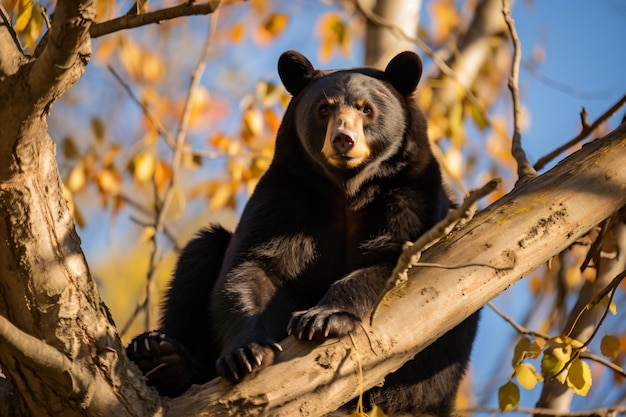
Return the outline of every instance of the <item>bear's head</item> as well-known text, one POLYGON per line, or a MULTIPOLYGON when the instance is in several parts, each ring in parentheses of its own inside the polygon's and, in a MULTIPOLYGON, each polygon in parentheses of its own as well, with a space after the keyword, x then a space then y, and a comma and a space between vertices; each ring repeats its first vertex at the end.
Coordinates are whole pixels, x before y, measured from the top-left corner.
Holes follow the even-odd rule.
MULTIPOLYGON (((319 164, 333 177, 345 180, 365 171, 380 174, 379 165, 391 159, 407 141, 407 132, 412 130, 417 109, 411 102, 411 96, 418 84, 422 70, 422 64, 418 55, 408 51, 396 55, 389 63, 384 71, 368 68, 359 68, 329 71, 316 70, 305 56, 295 51, 286 51, 279 59, 278 72, 285 87, 294 97, 285 117, 292 118, 296 133, 308 155, 319 164)), ((420 112, 417 117, 425 141, 425 124, 420 112)))

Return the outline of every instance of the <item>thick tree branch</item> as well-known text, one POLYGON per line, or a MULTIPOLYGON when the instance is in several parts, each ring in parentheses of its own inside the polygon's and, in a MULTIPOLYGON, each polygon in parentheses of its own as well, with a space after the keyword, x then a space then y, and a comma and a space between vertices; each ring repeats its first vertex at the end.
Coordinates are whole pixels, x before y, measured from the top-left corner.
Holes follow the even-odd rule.
POLYGON ((14 30, 13 30, 9 15, 4 7, 4 5, 0 2, 0 79, 13 74, 17 72, 21 64, 25 62, 26 58, 14 30))
POLYGON ((95 0, 63 0, 58 3, 54 13, 54 19, 43 52, 35 61, 28 75, 29 87, 29 92, 34 101, 39 103, 47 113, 49 106, 80 78, 91 56, 91 45, 88 33, 89 28, 95 16, 95 0))
POLYGON ((193 2, 186 2, 176 6, 137 15, 125 15, 121 17, 92 25, 90 32, 91 37, 95 38, 123 30, 130 29, 181 17, 196 15, 204 15, 213 13, 217 8, 221 2, 220 0, 210 0, 206 3, 198 4, 193 4, 193 2))
MULTIPOLYGON (((423 254, 423 262, 451 265, 471 264, 488 264, 496 267, 514 264, 512 269, 473 267, 443 271, 433 268, 412 268, 404 297, 394 298, 389 307, 382 309, 372 327, 365 324, 354 335, 363 368, 364 390, 381 382, 387 374, 395 370, 427 345, 470 315, 496 295, 570 245, 580 236, 626 204, 626 170, 622 169, 626 154, 626 124, 604 138, 587 145, 547 173, 526 182, 477 215, 463 228, 455 231, 423 254), (415 310, 423 320, 415 320, 415 310)), ((281 343, 286 350, 278 355, 278 362, 266 369, 253 379, 234 386, 215 380, 203 386, 194 387, 186 394, 172 401, 168 416, 196 416, 209 409, 216 417, 237 415, 314 416, 330 412, 358 394, 358 375, 353 343, 349 338, 327 341, 321 345, 296 341, 290 337, 281 343)))
POLYGON ((12 349, 15 355, 20 356, 22 364, 32 366, 39 367, 41 371, 57 377, 65 373, 70 369, 71 365, 70 361, 61 353, 53 347, 41 340, 25 333, 15 326, 3 316, 0 316, 0 340, 6 349, 12 349))

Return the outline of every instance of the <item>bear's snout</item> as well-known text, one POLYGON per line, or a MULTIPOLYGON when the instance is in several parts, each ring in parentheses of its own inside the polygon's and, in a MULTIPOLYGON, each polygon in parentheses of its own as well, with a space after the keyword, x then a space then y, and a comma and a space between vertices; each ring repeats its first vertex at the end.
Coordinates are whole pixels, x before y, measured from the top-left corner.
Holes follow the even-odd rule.
POLYGON ((355 137, 354 133, 348 130, 338 129, 333 133, 331 141, 333 147, 336 153, 340 155, 345 155, 354 145, 355 141, 355 137))

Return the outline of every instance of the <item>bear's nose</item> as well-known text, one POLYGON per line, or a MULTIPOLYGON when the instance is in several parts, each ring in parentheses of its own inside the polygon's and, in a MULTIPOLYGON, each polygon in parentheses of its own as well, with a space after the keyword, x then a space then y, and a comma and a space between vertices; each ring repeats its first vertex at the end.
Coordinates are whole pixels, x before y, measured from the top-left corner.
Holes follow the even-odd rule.
POLYGON ((347 153, 354 145, 354 140, 352 132, 342 130, 338 130, 333 134, 332 139, 332 145, 334 149, 339 155, 343 155, 347 153))

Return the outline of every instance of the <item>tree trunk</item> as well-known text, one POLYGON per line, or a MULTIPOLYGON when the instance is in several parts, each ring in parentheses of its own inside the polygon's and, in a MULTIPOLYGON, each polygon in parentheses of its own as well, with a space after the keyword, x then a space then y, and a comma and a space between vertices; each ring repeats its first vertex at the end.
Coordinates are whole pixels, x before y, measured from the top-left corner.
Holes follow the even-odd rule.
MULTIPOLYGON (((397 54, 405 50, 411 50, 415 47, 414 43, 402 38, 387 28, 368 20, 366 28, 365 51, 365 65, 383 69, 390 60, 397 54)), ((421 0, 377 0, 373 1, 365 2, 364 6, 383 19, 394 24, 398 28, 410 36, 417 36, 419 24, 419 15, 422 3, 421 0)))
POLYGON ((278 363, 264 370, 254 379, 234 386, 215 380, 202 387, 193 387, 189 392, 173 401, 165 416, 198 416, 210 410, 213 416, 319 416, 332 411, 358 394, 358 362, 363 368, 363 390, 382 383, 386 374, 394 371, 425 347, 524 276, 558 254, 586 232, 626 204, 626 171, 622 168, 626 157, 626 123, 604 138, 590 143, 548 172, 523 184, 481 212, 470 222, 424 253, 421 261, 450 266, 472 265, 455 269, 425 268, 412 268, 405 296, 391 300, 389 308, 383 307, 372 327, 366 324, 351 338, 328 341, 321 345, 296 341, 291 337, 282 342, 286 350, 278 356, 278 363))
MULTIPOLYGON (((143 384, 141 375, 135 367, 129 367, 114 325, 99 295, 84 258, 71 214, 68 208, 56 162, 55 146, 48 133, 46 117, 52 103, 79 79, 89 61, 91 46, 88 30, 96 9, 92 1, 63 0, 59 2, 55 10, 52 28, 33 58, 25 57, 5 20, 0 27, 0 152, 0 320, 0 363, 7 378, 13 387, 11 405, 4 411, 12 415, 48 416, 111 415, 123 416, 158 415, 160 400, 143 384), (146 391, 151 401, 145 401, 146 391)), ((2 8, 2 16, 9 15, 2 8)))

